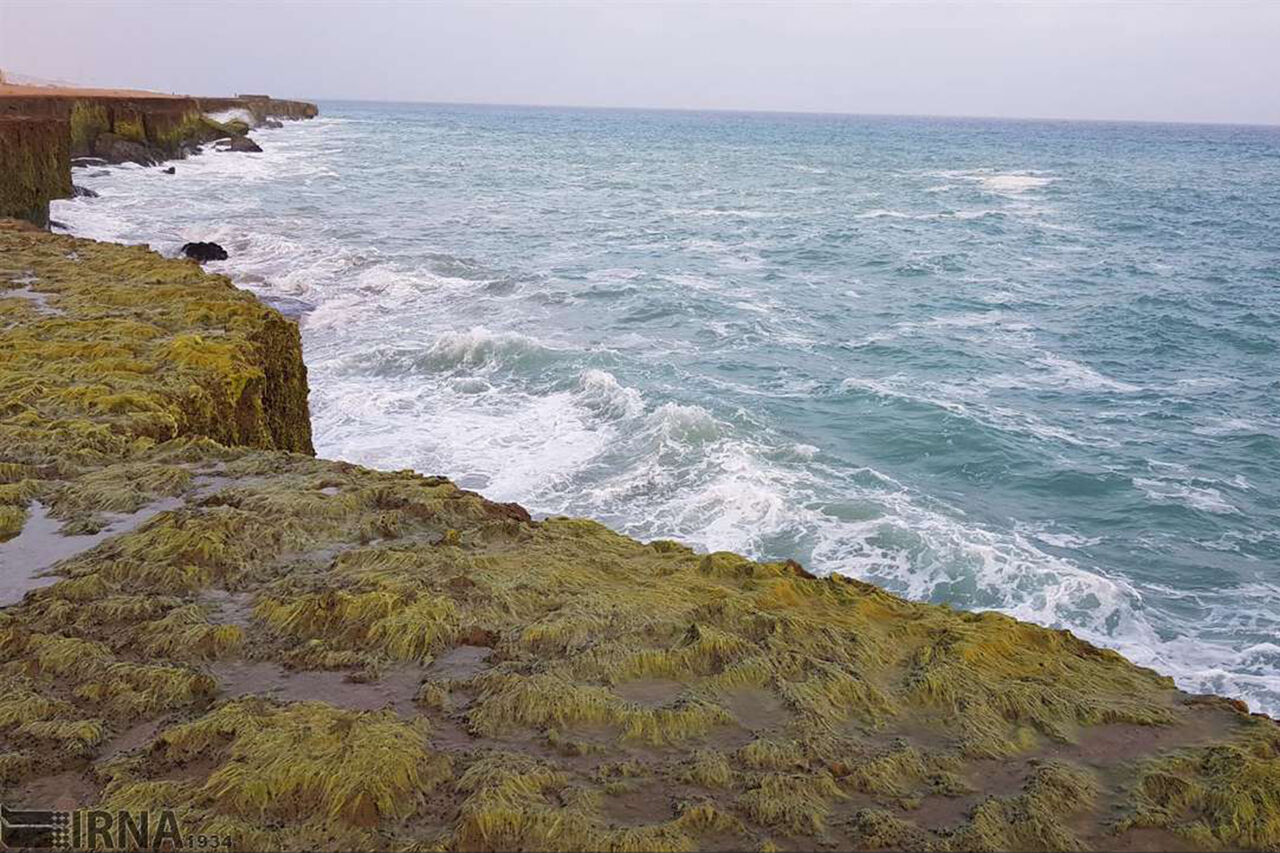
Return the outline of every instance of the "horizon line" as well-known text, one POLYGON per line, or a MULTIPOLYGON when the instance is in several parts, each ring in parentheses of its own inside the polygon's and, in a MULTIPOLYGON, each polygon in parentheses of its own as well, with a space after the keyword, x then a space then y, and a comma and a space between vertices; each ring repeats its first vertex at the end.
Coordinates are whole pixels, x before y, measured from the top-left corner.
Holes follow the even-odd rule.
POLYGON ((1174 125, 1267 128, 1280 128, 1280 118, 1270 121, 1164 119, 1038 116, 992 115, 949 113, 900 113, 764 108, 663 106, 610 105, 559 103, 527 103, 494 101, 391 99, 331 96, 309 96, 312 100, 355 103, 409 104, 429 106, 462 106, 541 109, 606 110, 647 112, 718 113, 754 115, 781 115, 843 117, 992 120, 1036 122, 1174 125))

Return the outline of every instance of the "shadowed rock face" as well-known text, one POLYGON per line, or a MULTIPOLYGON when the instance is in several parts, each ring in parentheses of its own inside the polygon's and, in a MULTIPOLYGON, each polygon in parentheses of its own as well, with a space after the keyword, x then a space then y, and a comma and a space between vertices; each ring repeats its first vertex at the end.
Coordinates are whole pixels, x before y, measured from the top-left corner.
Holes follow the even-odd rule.
POLYGON ((13 104, 10 99, 0 98, 0 218, 11 217, 27 220, 41 226, 47 225, 49 200, 72 195, 70 161, 68 112, 66 104, 53 100, 33 99, 33 103, 13 104))
POLYGON ((264 331, 284 322, 218 277, 138 249, 0 229, 0 282, 49 293, 55 317, 0 291, 0 508, 40 510, 74 536, 159 503, 169 508, 58 563, 55 581, 0 612, 0 800, 22 804, 57 795, 112 809, 176 808, 186 830, 232 836, 241 849, 937 849, 1270 849, 1280 844, 1280 727, 1228 700, 1182 695, 1167 679, 1070 635, 1005 618, 904 601, 857 580, 813 578, 795 563, 758 563, 730 553, 700 554, 673 542, 639 543, 585 519, 532 519, 517 506, 492 503, 439 477, 381 472, 273 448, 307 443, 288 380, 265 381, 271 363, 300 366, 297 336, 264 331), (211 389, 251 387, 255 369, 264 376, 256 420, 231 431, 237 396, 211 389), (219 400, 217 417, 187 414, 189 385, 219 400))

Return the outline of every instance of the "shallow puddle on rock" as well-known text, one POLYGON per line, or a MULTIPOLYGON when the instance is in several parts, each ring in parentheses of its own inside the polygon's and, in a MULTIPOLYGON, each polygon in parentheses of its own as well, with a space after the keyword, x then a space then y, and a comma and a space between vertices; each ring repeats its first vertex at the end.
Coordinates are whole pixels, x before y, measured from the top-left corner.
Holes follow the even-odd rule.
POLYGON ((338 707, 359 711, 371 711, 390 707, 403 717, 417 716, 418 711, 414 701, 423 677, 423 669, 415 666, 402 666, 389 669, 376 681, 358 682, 347 680, 347 673, 336 671, 293 671, 271 662, 243 661, 227 661, 214 664, 210 671, 227 697, 262 695, 282 701, 322 701, 338 707))
POLYGON ((756 732, 772 730, 784 727, 790 719, 790 715, 781 700, 771 691, 761 688, 742 688, 725 692, 721 699, 721 704, 733 715, 740 725, 749 730, 756 732))
POLYGON ((656 708, 669 704, 675 700, 686 686, 682 683, 671 679, 652 678, 634 680, 614 685, 614 692, 624 700, 648 708, 656 708))
POLYGON ((149 744, 161 728, 161 722, 157 720, 150 720, 136 724, 108 741, 104 745, 99 754, 99 761, 103 761, 124 753, 133 751, 149 744))
POLYGON ((1198 849, 1192 841, 1171 831, 1158 828, 1134 828, 1118 835, 1104 835, 1096 839, 1093 844, 1093 849, 1113 851, 1117 853, 1185 853, 1198 849))
POLYGON ((478 740, 472 737, 464 725, 459 721, 447 718, 432 718, 431 723, 430 743, 433 749, 440 751, 464 751, 472 748, 478 740))
POLYGON ((97 787, 79 771, 68 771, 63 773, 37 778, 26 783, 4 804, 12 808, 47 809, 62 811, 71 811, 97 803, 99 793, 97 787))
POLYGON ((191 488, 188 493, 190 501, 197 502, 215 494, 228 487, 237 484, 238 480, 232 477, 222 476, 220 472, 202 472, 194 476, 191 481, 191 488))
POLYGON ((969 812, 988 797, 987 792, 979 795, 967 795, 956 797, 937 795, 926 796, 917 808, 903 813, 902 818, 912 821, 922 828, 933 831, 956 827, 967 819, 969 812))
POLYGON ((15 289, 0 290, 0 298, 13 297, 25 299, 33 303, 38 313, 53 316, 61 315, 65 313, 62 309, 49 304, 50 300, 58 294, 34 291, 29 286, 15 289))
POLYGON ((1114 723, 1081 727, 1076 735, 1077 743, 1051 744, 1040 752, 1039 757, 1075 761, 1098 768, 1109 768, 1177 747, 1188 747, 1225 738, 1239 725, 1239 718, 1230 710, 1210 706, 1192 706, 1185 709, 1185 716, 1175 724, 1166 726, 1151 726, 1123 723, 1114 723))
POLYGON ((222 625, 232 625, 245 628, 251 626, 253 615, 252 594, 245 592, 231 592, 226 590, 214 589, 203 592, 198 599, 199 603, 208 608, 208 617, 211 622, 222 625))
POLYGON ((462 645, 452 649, 436 658, 427 669, 426 673, 428 680, 461 680, 473 677, 488 668, 487 660, 493 649, 484 646, 462 645))
POLYGON ((84 552, 110 538, 133 530, 159 513, 182 506, 181 499, 169 498, 149 505, 131 514, 104 514, 109 524, 96 534, 82 535, 63 535, 58 532, 64 522, 50 517, 47 507, 37 501, 32 503, 22 531, 15 537, 0 544, 0 607, 19 603, 27 591, 51 585, 60 579, 56 576, 40 575, 58 563, 84 552))
POLYGON ((670 799, 665 788, 659 785, 648 783, 618 795, 607 795, 602 799, 601 810, 606 820, 615 826, 638 826, 662 823, 673 817, 670 799))

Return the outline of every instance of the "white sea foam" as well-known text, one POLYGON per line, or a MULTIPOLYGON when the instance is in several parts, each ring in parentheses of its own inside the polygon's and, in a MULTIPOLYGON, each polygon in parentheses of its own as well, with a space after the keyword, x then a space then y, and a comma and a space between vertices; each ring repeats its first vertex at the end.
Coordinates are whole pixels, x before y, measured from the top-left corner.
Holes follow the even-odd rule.
POLYGON ((748 219, 761 219, 770 218, 778 214, 768 211, 744 209, 698 208, 675 208, 664 211, 667 215, 678 216, 717 217, 726 217, 748 219))
POLYGON ((210 118, 216 121, 223 123, 235 120, 244 122, 251 125, 254 123, 255 119, 253 115, 249 110, 242 108, 233 108, 225 110, 205 114, 210 118))
POLYGON ((978 178, 983 188, 995 193, 1021 193, 1046 186, 1054 182, 1055 178, 1021 174, 997 174, 978 178))
POLYGON ((1234 513, 1239 511, 1217 488, 1192 485, 1186 482, 1164 479, 1133 478, 1133 483, 1150 499, 1157 502, 1179 504, 1199 511, 1222 514, 1234 513))
POLYGON ((642 395, 637 389, 622 386, 610 372, 597 369, 590 369, 582 373, 579 379, 579 398, 582 404, 608 419, 635 418, 642 414, 645 408, 642 395))
POLYGON ((1001 171, 994 169, 978 169, 974 170, 956 170, 927 173, 933 176, 954 180, 962 180, 974 183, 982 190, 993 194, 1017 196, 1035 190, 1041 189, 1057 181, 1057 177, 1041 170, 1001 171))
POLYGON ((999 375, 989 379, 990 384, 997 387, 1035 387, 1067 391, 1110 391, 1125 394, 1131 394, 1143 390, 1140 386, 1113 379, 1082 363, 1052 352, 1041 351, 1029 366, 1033 369, 1024 373, 999 375))

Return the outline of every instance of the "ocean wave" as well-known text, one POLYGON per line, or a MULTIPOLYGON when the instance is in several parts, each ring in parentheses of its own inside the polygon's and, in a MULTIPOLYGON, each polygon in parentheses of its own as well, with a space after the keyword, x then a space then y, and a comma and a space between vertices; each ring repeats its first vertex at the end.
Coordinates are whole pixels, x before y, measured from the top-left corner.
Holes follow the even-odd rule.
POLYGON ((336 365, 339 373, 385 377, 404 376, 462 371, 469 372, 536 367, 546 363, 563 351, 533 337, 513 332, 496 332, 480 326, 465 330, 443 332, 428 344, 390 345, 376 347, 338 359, 336 365))
POLYGON ((579 378, 579 391, 578 398, 583 405, 605 418, 613 420, 638 417, 644 412, 645 406, 642 394, 636 389, 623 386, 610 372, 597 369, 591 369, 583 372, 579 378))
POLYGON ((1144 389, 1140 386, 1111 378, 1085 364, 1052 352, 1042 351, 1029 363, 1030 371, 1014 374, 1002 374, 986 380, 993 386, 1005 388, 1032 387, 1062 391, 1110 391, 1123 394, 1134 394, 1144 389))
POLYGON ((1134 478, 1132 483, 1151 500, 1160 503, 1172 503, 1200 511, 1218 514, 1227 514, 1240 511, 1214 487, 1198 486, 1174 480, 1160 479, 1134 478))

